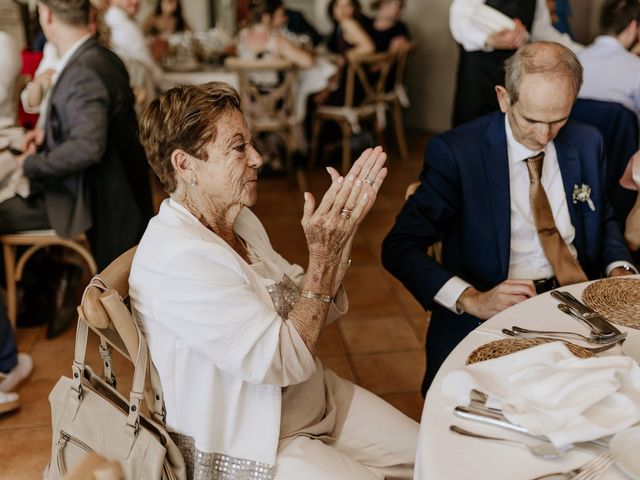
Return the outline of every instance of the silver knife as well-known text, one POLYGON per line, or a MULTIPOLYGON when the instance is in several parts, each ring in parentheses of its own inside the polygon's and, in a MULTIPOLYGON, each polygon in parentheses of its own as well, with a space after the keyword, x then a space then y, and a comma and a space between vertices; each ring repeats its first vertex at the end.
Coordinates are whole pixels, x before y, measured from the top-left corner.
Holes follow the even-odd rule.
POLYGON ((555 290, 551 292, 551 296, 569 305, 585 322, 589 324, 592 329, 603 336, 613 336, 621 334, 621 331, 619 330, 604 317, 580 302, 574 296, 567 292, 555 290))
MULTIPOLYGON (((454 410, 454 415, 469 420, 487 424, 513 431, 518 432, 543 441, 549 442, 548 438, 544 436, 540 436, 532 434, 524 427, 512 423, 503 415, 501 411, 478 406, 457 406, 454 410)), ((596 445, 602 447, 609 448, 607 440, 611 437, 602 437, 604 438, 583 442, 578 442, 576 445, 584 443, 596 445)))

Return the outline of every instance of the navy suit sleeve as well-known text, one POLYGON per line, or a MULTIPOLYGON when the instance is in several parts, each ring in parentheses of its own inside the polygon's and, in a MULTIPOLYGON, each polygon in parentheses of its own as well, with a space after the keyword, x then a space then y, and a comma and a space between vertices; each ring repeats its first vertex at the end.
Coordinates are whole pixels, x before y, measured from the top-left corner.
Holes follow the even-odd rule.
POLYGON ((414 194, 407 201, 397 217, 394 225, 383 242, 382 249, 382 261, 385 268, 401 281, 425 309, 429 309, 435 295, 453 274, 425 253, 427 248, 442 239, 443 232, 447 223, 461 208, 459 173, 455 156, 449 144, 442 137, 436 137, 427 144, 423 171, 420 176, 420 185, 414 194))

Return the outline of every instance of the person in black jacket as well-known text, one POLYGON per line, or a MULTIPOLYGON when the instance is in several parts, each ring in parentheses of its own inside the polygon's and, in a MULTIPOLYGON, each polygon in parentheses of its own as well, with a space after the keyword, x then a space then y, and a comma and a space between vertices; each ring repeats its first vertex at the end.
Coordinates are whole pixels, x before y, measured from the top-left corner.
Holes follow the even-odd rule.
POLYGON ((371 9, 375 12, 373 19, 366 19, 364 26, 367 32, 374 42, 377 51, 382 52, 390 49, 395 50, 400 50, 407 47, 410 43, 410 34, 407 25, 400 19, 404 5, 404 0, 377 0, 371 3, 371 9))

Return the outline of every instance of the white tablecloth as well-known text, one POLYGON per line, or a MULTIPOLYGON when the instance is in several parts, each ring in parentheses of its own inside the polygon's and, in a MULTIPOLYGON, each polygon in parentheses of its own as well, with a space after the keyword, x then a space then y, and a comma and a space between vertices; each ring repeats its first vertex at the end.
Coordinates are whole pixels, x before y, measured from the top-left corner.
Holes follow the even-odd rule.
MULTIPOLYGON (((454 349, 440 369, 428 391, 422 414, 414 478, 422 480, 476 480, 480 479, 503 480, 529 479, 542 474, 566 470, 584 464, 603 450, 596 447, 591 450, 577 447, 564 456, 553 460, 543 460, 535 457, 522 448, 490 441, 463 437, 449 431, 450 424, 456 424, 471 430, 504 437, 523 438, 506 430, 460 419, 454 416, 452 410, 443 403, 440 395, 442 378, 448 373, 463 366, 471 351, 484 344, 504 337, 500 330, 516 325, 538 330, 552 330, 573 331, 588 334, 588 330, 577 321, 557 309, 557 301, 545 293, 514 306, 485 322, 472 332, 454 349)), ((628 478, 617 467, 612 466, 600 478, 604 480, 620 480, 628 478)), ((588 283, 561 288, 579 297, 588 283)), ((622 354, 621 346, 617 346, 599 355, 622 354)), ((632 335, 640 335, 640 331, 618 327, 632 335)))

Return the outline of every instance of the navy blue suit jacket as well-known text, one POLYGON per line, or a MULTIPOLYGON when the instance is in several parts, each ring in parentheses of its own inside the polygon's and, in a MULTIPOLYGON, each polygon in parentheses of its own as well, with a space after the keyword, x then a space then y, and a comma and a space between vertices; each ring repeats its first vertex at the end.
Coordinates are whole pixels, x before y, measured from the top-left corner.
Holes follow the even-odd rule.
MULTIPOLYGON (((507 279, 509 263, 511 234, 510 221, 511 210, 507 145, 503 113, 495 112, 432 138, 426 148, 420 187, 407 201, 398 216, 395 224, 383 242, 382 259, 384 266, 404 284, 425 309, 433 309, 432 324, 439 319, 450 318, 448 329, 460 329, 448 351, 480 321, 466 313, 460 317, 433 302, 434 296, 451 277, 458 276, 480 290, 488 290, 507 279), (443 242, 443 263, 439 264, 425 253, 428 247, 439 240, 443 242)), ((632 261, 606 196, 602 137, 595 128, 569 121, 554 140, 571 220, 576 231, 574 243, 578 253, 578 259, 589 279, 601 277, 608 263, 618 260, 632 261), (591 185, 591 198, 596 207, 593 212, 586 203, 573 204, 574 185, 591 185)))

